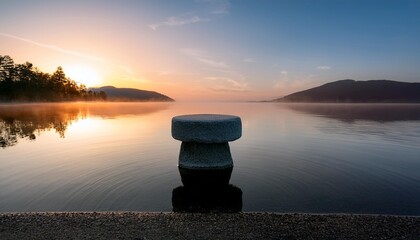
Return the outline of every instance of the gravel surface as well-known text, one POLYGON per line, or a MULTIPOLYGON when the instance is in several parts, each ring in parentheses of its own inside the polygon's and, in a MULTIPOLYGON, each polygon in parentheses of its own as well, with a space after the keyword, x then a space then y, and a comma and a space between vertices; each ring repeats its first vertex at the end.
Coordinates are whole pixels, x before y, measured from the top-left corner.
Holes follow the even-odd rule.
POLYGON ((6 213, 0 214, 0 239, 122 239, 231 239, 365 239, 420 239, 420 217, 372 215, 333 215, 257 213, 152 213, 128 212, 103 212, 99 213, 65 212, 61 213, 6 213))

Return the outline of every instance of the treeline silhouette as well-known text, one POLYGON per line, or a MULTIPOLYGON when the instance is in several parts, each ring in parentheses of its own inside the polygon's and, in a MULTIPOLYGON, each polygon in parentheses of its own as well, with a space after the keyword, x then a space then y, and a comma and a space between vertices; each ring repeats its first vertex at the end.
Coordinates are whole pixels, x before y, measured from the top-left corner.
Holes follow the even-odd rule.
POLYGON ((61 66, 59 66, 55 72, 51 74, 42 72, 38 68, 34 67, 32 63, 28 62, 21 64, 15 64, 13 59, 9 55, 0 56, 0 101, 6 102, 25 101, 31 102, 33 101, 46 102, 69 101, 74 101, 81 100, 85 101, 106 100, 107 96, 103 91, 97 92, 87 89, 85 85, 79 84, 66 76, 61 66))

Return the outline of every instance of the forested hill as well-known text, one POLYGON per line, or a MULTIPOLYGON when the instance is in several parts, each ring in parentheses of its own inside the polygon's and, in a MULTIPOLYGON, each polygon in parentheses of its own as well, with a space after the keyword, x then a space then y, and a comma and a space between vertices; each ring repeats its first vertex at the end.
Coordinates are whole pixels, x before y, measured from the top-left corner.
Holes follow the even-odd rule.
POLYGON ((45 73, 34 67, 32 63, 27 62, 22 64, 15 64, 12 58, 8 56, 4 56, 0 55, 0 101, 5 102, 30 102, 41 101, 45 102, 60 101, 74 101, 81 100, 85 101, 98 100, 106 100, 106 96, 105 92, 95 92, 87 89, 84 85, 80 85, 76 82, 66 76, 62 68, 59 66, 53 74, 45 73))
POLYGON ((272 101, 291 102, 341 102, 360 103, 364 102, 379 103, 420 103, 420 83, 412 83, 384 80, 370 80, 366 81, 344 80, 340 80, 334 82, 328 83, 321 86, 298 92, 289 95, 272 101))
POLYGON ((157 92, 137 89, 131 88, 118 88, 111 86, 103 86, 105 87, 95 88, 91 88, 92 91, 99 92, 105 92, 107 96, 109 101, 174 101, 173 99, 167 96, 157 92))

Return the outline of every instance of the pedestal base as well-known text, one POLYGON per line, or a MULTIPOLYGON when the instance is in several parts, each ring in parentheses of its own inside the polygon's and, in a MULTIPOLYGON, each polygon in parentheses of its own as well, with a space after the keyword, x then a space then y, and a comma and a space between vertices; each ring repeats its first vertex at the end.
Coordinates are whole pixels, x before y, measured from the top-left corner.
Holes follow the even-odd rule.
POLYGON ((188 169, 223 169, 228 168, 233 166, 233 162, 230 150, 228 143, 209 143, 211 144, 192 142, 182 142, 180 151, 179 160, 179 166, 188 169))

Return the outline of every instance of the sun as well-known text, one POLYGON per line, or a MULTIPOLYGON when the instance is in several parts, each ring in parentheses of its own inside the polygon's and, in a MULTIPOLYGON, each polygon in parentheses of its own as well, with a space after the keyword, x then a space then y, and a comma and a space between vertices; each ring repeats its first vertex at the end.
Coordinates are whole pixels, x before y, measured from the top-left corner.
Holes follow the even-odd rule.
POLYGON ((85 65, 67 65, 62 67, 66 75, 67 76, 71 79, 81 84, 83 84, 88 87, 91 87, 96 86, 102 82, 100 76, 97 71, 93 68, 85 65))

